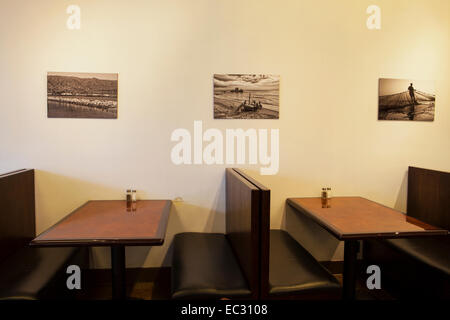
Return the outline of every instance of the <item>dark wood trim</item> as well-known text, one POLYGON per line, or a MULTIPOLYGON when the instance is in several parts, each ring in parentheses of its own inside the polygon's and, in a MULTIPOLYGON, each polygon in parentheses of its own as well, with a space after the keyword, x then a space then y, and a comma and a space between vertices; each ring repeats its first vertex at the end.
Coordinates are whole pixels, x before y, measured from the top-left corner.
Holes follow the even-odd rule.
POLYGON ((271 196, 270 194, 270 190, 266 189, 267 190, 261 189, 260 231, 260 270, 261 288, 260 299, 263 299, 267 297, 270 289, 269 286, 269 276, 270 254, 270 206, 271 208, 270 200, 271 196))
POLYGON ((48 240, 31 241, 28 245, 35 247, 100 247, 116 245, 133 246, 161 246, 165 240, 149 238, 147 241, 145 238, 140 238, 135 240, 133 239, 106 239, 96 240, 88 239, 66 240, 62 239, 54 240, 48 240))
POLYGON ((414 232, 403 232, 397 233, 393 232, 375 233, 366 233, 362 234, 356 233, 350 234, 343 234, 340 240, 367 240, 375 238, 392 239, 408 238, 415 237, 431 237, 447 235, 447 232, 444 230, 426 230, 428 231, 414 232))
POLYGON ((265 191, 270 191, 270 189, 269 189, 263 185, 253 178, 246 174, 241 170, 237 168, 233 168, 233 170, 243 177, 248 181, 254 185, 259 189, 265 191))
POLYGON ((0 174, 0 178, 1 178, 12 175, 26 171, 35 171, 32 169, 20 169, 18 170, 17 170, 9 172, 2 174, 0 174))

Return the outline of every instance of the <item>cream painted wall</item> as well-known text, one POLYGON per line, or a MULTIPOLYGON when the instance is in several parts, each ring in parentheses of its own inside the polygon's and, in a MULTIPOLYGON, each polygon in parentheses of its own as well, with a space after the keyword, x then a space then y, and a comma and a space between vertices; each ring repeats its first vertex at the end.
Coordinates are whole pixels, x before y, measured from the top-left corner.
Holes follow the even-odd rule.
MULTIPOLYGON (((449 19, 450 3, 446 1, 414 0, 281 1, 269 0, 218 1, 214 0, 124 1, 1 0, 0 23, 0 172, 24 167, 37 169, 37 231, 41 232, 89 199, 121 199, 125 189, 131 186, 138 189, 140 198, 183 198, 184 202, 175 203, 171 214, 166 245, 158 248, 127 248, 127 266, 158 266, 169 262, 167 253, 173 234, 182 231, 224 231, 224 166, 175 166, 170 162, 171 132, 178 127, 193 130, 193 120, 202 120, 204 128, 280 128, 280 170, 276 176, 259 176, 257 166, 248 166, 248 172, 272 189, 272 227, 289 227, 321 259, 341 259, 341 253, 337 242, 318 232, 307 238, 307 222, 294 218, 285 209, 285 198, 293 196, 314 196, 323 185, 332 186, 335 195, 361 195, 401 210, 405 208, 405 175, 408 164, 450 171, 449 19), (46 71, 95 72, 119 72, 119 120, 47 119, 46 114, 46 71), (212 77, 213 73, 271 73, 281 75, 280 120, 213 121, 212 94, 212 77), (437 88, 437 104, 435 122, 377 122, 377 90, 379 77, 435 79, 437 88), (82 9, 82 28, 78 32, 66 29, 66 6, 77 3, 82 9), (382 30, 372 32, 366 28, 366 7, 371 4, 380 5, 382 12, 382 30), (326 250, 320 245, 327 240, 326 250)), ((92 253, 94 267, 108 267, 108 250, 100 249, 92 253)))

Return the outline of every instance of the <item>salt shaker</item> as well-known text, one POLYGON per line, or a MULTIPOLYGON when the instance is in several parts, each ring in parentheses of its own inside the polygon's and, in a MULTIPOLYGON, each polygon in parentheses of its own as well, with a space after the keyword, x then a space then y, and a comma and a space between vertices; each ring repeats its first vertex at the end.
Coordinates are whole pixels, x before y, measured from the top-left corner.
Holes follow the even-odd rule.
POLYGON ((132 203, 132 190, 128 189, 127 191, 126 189, 126 200, 127 208, 130 208, 132 203))
POLYGON ((327 208, 330 208, 331 206, 331 198, 332 200, 331 192, 331 188, 328 187, 327 190, 327 208))

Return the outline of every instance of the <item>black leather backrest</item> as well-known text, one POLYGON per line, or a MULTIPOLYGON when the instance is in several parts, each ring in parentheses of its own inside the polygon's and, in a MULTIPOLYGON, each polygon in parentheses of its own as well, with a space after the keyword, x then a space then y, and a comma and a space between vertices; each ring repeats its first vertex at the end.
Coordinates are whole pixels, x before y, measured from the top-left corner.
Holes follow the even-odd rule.
POLYGON ((15 252, 19 249, 25 247, 35 236, 35 207, 34 170, 21 170, 6 174, 0 175, 0 264, 5 257, 15 252))
POLYGON ((257 298, 259 294, 259 267, 260 263, 259 254, 259 240, 260 236, 259 225, 259 217, 260 195, 259 189, 244 178, 232 169, 226 169, 226 234, 235 255, 248 282, 253 298, 257 298))
POLYGON ((409 167, 408 174, 408 186, 407 209, 407 215, 418 219, 424 222, 432 225, 450 230, 450 173, 413 167, 409 167))

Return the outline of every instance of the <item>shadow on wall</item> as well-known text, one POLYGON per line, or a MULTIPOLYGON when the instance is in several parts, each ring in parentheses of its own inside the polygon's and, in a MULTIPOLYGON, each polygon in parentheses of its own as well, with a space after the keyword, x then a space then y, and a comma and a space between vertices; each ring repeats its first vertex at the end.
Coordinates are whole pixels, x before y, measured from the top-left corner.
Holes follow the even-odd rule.
POLYGON ((408 172, 407 170, 404 174, 400 188, 398 192, 398 193, 394 208, 395 209, 404 213, 406 213, 407 209, 407 199, 408 179, 408 172))
POLYGON ((326 261, 337 260, 332 257, 341 255, 338 249, 340 245, 340 241, 323 228, 288 205, 286 205, 286 215, 285 213, 286 230, 307 250, 319 261, 326 261))
POLYGON ((36 204, 36 218, 37 232, 41 233, 74 210, 89 200, 124 199, 124 190, 121 188, 115 188, 82 180, 67 176, 40 170, 35 170, 36 204))

